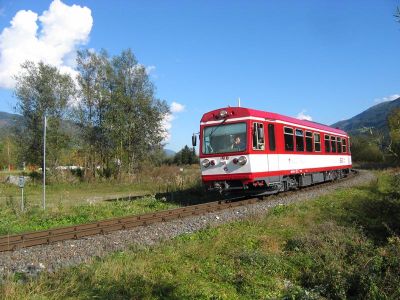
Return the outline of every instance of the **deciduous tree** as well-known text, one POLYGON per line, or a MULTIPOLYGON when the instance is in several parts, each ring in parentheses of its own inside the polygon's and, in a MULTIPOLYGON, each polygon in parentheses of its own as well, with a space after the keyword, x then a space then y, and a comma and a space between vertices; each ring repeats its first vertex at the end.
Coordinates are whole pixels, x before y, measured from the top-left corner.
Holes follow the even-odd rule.
POLYGON ((392 111, 388 118, 388 122, 390 133, 390 142, 388 148, 389 152, 398 160, 400 160, 400 108, 397 108, 392 111))
POLYGON ((94 159, 95 164, 100 164, 102 169, 109 174, 110 169, 120 175, 122 169, 130 173, 149 160, 152 154, 157 152, 161 147, 165 132, 162 123, 165 116, 169 111, 167 104, 155 97, 155 89, 144 67, 138 63, 130 48, 120 54, 111 58, 103 51, 98 54, 86 50, 78 53, 78 70, 80 74, 78 81, 80 86, 81 96, 81 101, 78 107, 79 120, 85 134, 84 140, 91 155, 97 155, 100 159, 94 159))
POLYGON ((175 163, 179 165, 189 165, 193 164, 198 163, 198 158, 195 152, 194 148, 190 148, 186 145, 182 148, 179 152, 178 151, 174 157, 174 163, 175 163))
POLYGON ((44 115, 48 117, 47 142, 48 155, 50 165, 57 165, 59 152, 66 146, 67 136, 60 126, 67 109, 68 102, 73 99, 75 92, 75 85, 70 75, 61 73, 57 68, 40 62, 36 63, 27 61, 22 66, 22 71, 16 77, 16 86, 14 91, 17 99, 16 111, 23 116, 23 122, 22 127, 18 128, 18 142, 21 156, 21 160, 31 164, 41 165, 43 162, 43 129, 44 115))

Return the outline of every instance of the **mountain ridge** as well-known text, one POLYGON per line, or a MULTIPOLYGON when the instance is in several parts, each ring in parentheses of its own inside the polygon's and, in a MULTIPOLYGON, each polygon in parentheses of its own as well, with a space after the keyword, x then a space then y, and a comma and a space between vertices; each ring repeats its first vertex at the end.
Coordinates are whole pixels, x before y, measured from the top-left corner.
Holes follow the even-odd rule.
POLYGON ((351 118, 337 122, 330 126, 341 129, 351 134, 361 134, 366 131, 372 128, 385 134, 388 134, 389 130, 387 119, 389 115, 393 109, 400 108, 400 97, 394 100, 382 102, 375 105, 365 110, 351 118))

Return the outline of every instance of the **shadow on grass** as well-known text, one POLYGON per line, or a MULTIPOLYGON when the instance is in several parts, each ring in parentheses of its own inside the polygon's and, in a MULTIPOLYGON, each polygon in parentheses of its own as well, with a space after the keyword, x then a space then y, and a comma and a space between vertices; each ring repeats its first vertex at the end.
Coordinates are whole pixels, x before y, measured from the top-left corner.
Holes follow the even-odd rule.
MULTIPOLYGON (((162 200, 171 203, 177 204, 181 206, 195 205, 209 202, 221 200, 222 196, 216 192, 207 192, 200 186, 197 186, 185 189, 157 193, 153 196, 158 200, 162 200)), ((145 197, 150 197, 153 195, 149 194, 148 195, 130 196, 104 200, 108 202, 121 201, 132 201, 141 199, 145 197)))
POLYGON ((118 279, 107 278, 102 280, 93 285, 93 282, 81 282, 81 287, 75 290, 79 294, 72 293, 64 296, 71 297, 81 297, 87 299, 180 299, 182 298, 177 296, 176 285, 162 280, 155 282, 148 280, 141 276, 136 275, 128 278, 127 277, 118 279))
POLYGON ((398 168, 400 165, 398 162, 392 161, 388 161, 386 162, 355 162, 353 163, 353 167, 357 169, 376 170, 384 170, 392 168, 397 166, 398 168))
POLYGON ((124 201, 132 201, 141 199, 145 197, 149 197, 152 195, 150 194, 144 194, 146 195, 127 196, 114 198, 103 200, 103 201, 107 202, 124 201))
POLYGON ((161 193, 157 193, 155 196, 156 199, 162 199, 168 202, 177 204, 181 206, 195 205, 209 202, 221 200, 222 198, 219 193, 211 193, 207 192, 201 187, 194 187, 192 188, 175 191, 161 193))

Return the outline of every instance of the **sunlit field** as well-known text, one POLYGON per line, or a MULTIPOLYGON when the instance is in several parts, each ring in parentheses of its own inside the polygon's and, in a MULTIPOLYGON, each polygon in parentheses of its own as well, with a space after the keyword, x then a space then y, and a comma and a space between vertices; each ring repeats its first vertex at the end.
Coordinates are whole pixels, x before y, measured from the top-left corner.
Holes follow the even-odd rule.
MULTIPOLYGON (((0 234, 14 233, 24 231, 28 231, 81 223, 108 218, 161 210, 180 206, 189 197, 196 198, 201 187, 198 166, 186 167, 165 166, 161 167, 148 169, 138 174, 133 178, 104 179, 90 182, 81 181, 71 175, 56 179, 49 176, 49 183, 46 187, 46 211, 42 207, 42 191, 43 187, 39 179, 31 180, 24 188, 24 211, 21 210, 21 189, 16 185, 5 183, 0 183, 0 234)), ((4 182, 8 175, 4 171, 1 175, 4 182)))

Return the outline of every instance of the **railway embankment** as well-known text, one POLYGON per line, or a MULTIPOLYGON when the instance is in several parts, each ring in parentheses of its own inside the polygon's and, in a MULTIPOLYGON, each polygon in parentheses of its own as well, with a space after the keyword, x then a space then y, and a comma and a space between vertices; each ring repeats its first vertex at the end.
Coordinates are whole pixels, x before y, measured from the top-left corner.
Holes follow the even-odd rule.
POLYGON ((43 271, 54 272, 61 268, 89 262, 94 258, 103 257, 112 252, 125 250, 134 245, 146 246, 156 244, 183 234, 192 233, 208 227, 214 227, 226 223, 265 214, 271 208, 314 199, 320 196, 328 194, 340 189, 366 184, 376 179, 374 173, 367 171, 360 171, 357 176, 331 184, 320 185, 316 188, 295 191, 268 197, 263 201, 249 205, 198 216, 194 216, 172 221, 153 224, 132 229, 114 232, 109 234, 92 236, 76 240, 69 240, 46 245, 20 249, 15 251, 0 253, 0 276, 4 277, 13 273, 24 274, 28 276, 35 276, 43 271))

